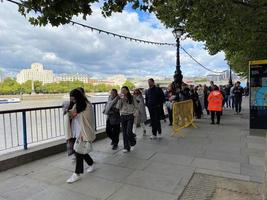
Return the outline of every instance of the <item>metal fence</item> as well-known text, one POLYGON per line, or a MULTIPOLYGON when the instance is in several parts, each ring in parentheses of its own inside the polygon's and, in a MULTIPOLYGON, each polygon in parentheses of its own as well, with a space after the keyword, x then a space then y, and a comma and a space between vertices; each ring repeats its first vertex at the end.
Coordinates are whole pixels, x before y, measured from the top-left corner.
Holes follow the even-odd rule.
MULTIPOLYGON (((49 107, 32 108, 11 110, 4 111, 0 111, 0 152, 9 150, 10 151, 23 148, 27 149, 29 145, 34 145, 59 139, 64 138, 64 128, 63 111, 61 106, 53 106, 49 107)), ((95 115, 95 124, 96 130, 99 130, 105 128, 106 121, 106 117, 103 112, 106 102, 99 102, 97 103, 93 103, 93 107, 95 115)))

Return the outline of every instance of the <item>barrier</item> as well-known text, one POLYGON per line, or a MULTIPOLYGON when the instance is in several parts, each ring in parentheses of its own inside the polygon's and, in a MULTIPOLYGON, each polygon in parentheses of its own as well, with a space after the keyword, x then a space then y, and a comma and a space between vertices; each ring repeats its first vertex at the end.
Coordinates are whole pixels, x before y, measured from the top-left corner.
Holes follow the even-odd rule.
POLYGON ((172 136, 174 136, 178 135, 182 137, 184 137, 184 135, 179 131, 182 129, 190 126, 191 125, 196 128, 195 124, 194 123, 194 118, 193 101, 191 100, 186 100, 188 101, 176 102, 173 105, 173 131, 172 136))

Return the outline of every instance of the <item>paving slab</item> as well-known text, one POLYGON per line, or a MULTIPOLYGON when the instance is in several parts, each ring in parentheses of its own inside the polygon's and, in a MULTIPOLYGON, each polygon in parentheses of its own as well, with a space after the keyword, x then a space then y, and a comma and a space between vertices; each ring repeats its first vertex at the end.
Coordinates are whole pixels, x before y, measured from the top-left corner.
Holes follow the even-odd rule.
POLYGON ((199 158, 197 158, 192 162, 192 166, 200 168, 207 169, 223 171, 232 173, 236 173, 239 174, 240 172, 240 163, 235 162, 231 162, 215 160, 199 158))
POLYGON ((104 163, 106 164, 110 164, 116 166, 118 166, 131 169, 137 169, 142 170, 147 167, 150 163, 150 161, 148 160, 137 158, 137 157, 132 155, 134 153, 132 152, 131 152, 131 156, 124 154, 120 155, 122 154, 106 159, 105 159, 104 163))
POLYGON ((124 186, 111 196, 108 200, 177 200, 177 195, 172 195, 167 193, 161 192, 156 191, 143 188, 139 187, 137 187, 125 184, 124 186))
POLYGON ((250 176, 250 180, 253 181, 261 183, 263 182, 265 171, 264 172, 264 167, 260 166, 256 166, 247 164, 241 164, 241 174, 244 175, 250 176))
POLYGON ((100 178, 92 176, 88 174, 85 174, 80 181, 79 181, 74 184, 69 184, 65 183, 62 187, 68 190, 83 194, 84 195, 91 197, 92 197, 103 200, 106 199, 118 190, 123 185, 120 183, 118 183, 110 181, 100 178))
POLYGON ((107 180, 116 182, 120 182, 126 179, 129 175, 133 173, 134 170, 132 169, 125 168, 117 166, 110 165, 104 164, 96 164, 95 167, 95 171, 92 173, 90 174, 93 176, 99 177, 107 180))
POLYGON ((53 186, 55 187, 49 187, 47 188, 43 191, 24 200, 97 200, 96 198, 85 195, 69 190, 57 187, 53 186))
POLYGON ((160 191, 169 193, 173 193, 175 189, 176 185, 178 185, 178 184, 181 179, 181 177, 169 176, 164 176, 160 174, 152 173, 150 173, 143 171, 136 170, 135 172, 128 177, 125 181, 128 184, 140 187, 157 191, 160 191))
POLYGON ((178 165, 174 164, 170 164, 162 162, 151 162, 145 169, 144 171, 153 174, 158 174, 166 176, 171 176, 185 178, 192 175, 195 169, 194 167, 178 165))
POLYGON ((177 154, 172 154, 160 153, 155 154, 151 160, 154 161, 163 163, 167 163, 181 165, 190 165, 192 162, 194 158, 194 157, 182 155, 177 155, 181 152, 177 152, 177 154))
MULTIPOLYGON (((43 168, 39 171, 31 173, 32 174, 27 175, 27 177, 38 181, 53 185, 60 185, 64 184, 71 174, 73 173, 71 169, 67 170, 63 170, 59 168, 52 166, 49 165, 44 168, 43 168)), ((73 166, 72 168, 74 168, 73 166)))
POLYGON ((257 166, 261 166, 264 167, 264 161, 262 157, 250 156, 249 157, 249 164, 257 166))
POLYGON ((5 180, 6 181, 0 183, 0 193, 2 197, 7 199, 10 200, 19 200, 29 198, 27 197, 32 196, 41 192, 45 190, 48 186, 47 184, 34 180, 24 177, 20 176, 16 176, 5 180))

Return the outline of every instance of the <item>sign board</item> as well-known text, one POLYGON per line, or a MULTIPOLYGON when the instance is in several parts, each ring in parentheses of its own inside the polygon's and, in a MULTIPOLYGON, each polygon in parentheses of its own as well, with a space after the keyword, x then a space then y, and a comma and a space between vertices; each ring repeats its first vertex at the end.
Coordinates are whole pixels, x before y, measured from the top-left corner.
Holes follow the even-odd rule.
POLYGON ((256 61, 251 61, 249 62, 250 72, 250 128, 253 129, 267 129, 267 60, 260 60, 256 61))

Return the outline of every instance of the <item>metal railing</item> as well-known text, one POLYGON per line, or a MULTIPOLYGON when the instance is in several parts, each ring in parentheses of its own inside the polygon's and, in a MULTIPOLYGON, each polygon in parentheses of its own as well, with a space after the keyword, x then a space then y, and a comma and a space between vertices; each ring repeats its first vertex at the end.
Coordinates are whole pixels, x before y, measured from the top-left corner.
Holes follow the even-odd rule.
MULTIPOLYGON (((62 106, 52 106, 48 107, 32 108, 0 111, 0 151, 10 150, 10 151, 23 148, 27 149, 29 145, 34 145, 63 138, 65 135, 64 130, 64 126, 63 113, 62 106)), ((95 120, 95 127, 96 131, 105 128, 106 121, 106 117, 103 112, 106 102, 99 102, 97 103, 93 103, 94 114, 95 120)))

